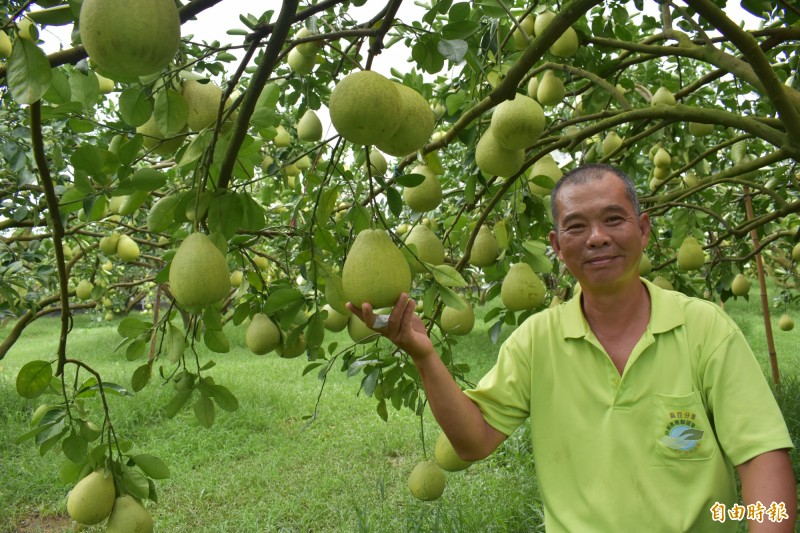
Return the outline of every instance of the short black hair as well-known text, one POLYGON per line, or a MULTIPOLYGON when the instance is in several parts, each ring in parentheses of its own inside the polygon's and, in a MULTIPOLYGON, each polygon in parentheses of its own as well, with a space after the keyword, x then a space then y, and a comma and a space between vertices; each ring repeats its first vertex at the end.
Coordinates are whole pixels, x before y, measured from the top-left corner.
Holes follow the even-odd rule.
POLYGON ((560 190, 567 185, 582 184, 603 178, 606 174, 611 174, 619 178, 624 184, 626 191, 626 195, 630 201, 637 216, 641 214, 640 206, 638 196, 632 181, 625 173, 618 168, 611 165, 598 163, 581 166, 567 172, 555 185, 550 193, 550 205, 554 228, 558 230, 558 215, 557 200, 560 190))

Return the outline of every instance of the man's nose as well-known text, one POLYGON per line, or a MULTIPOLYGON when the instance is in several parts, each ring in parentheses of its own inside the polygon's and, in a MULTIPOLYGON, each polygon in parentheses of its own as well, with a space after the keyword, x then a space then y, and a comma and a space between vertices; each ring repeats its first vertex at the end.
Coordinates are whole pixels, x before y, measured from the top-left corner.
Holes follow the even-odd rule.
POLYGON ((592 248, 604 246, 608 244, 610 240, 605 227, 601 224, 590 224, 590 234, 587 243, 588 246, 592 248))

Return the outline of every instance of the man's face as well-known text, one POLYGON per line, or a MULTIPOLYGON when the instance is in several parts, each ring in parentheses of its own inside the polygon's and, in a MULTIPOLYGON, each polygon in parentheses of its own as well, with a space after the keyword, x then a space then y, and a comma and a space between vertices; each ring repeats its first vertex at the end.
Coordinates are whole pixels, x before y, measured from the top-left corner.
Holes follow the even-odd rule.
POLYGON ((638 265, 643 250, 649 239, 650 229, 649 216, 645 214, 637 216, 631 203, 627 196, 624 184, 617 176, 609 173, 601 178, 581 184, 568 185, 561 189, 557 198, 558 218, 558 230, 550 232, 550 240, 554 250, 570 271, 581 284, 582 290, 603 293, 613 292, 638 278, 638 265))

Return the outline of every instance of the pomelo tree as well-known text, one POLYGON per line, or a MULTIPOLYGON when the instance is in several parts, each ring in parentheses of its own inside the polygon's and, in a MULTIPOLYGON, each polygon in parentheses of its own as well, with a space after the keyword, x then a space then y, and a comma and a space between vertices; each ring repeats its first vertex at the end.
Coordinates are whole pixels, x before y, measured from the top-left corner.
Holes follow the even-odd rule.
POLYGON ((105 397, 162 385, 175 386, 166 414, 192 409, 203 426, 213 425, 217 410, 237 410, 236 391, 214 381, 210 355, 231 349, 222 324, 246 328, 252 319, 269 330, 247 334, 283 357, 303 357, 323 379, 337 364, 354 376, 385 420, 390 406, 422 412, 426 403, 412 362, 369 338, 345 347, 325 342, 325 323, 334 314, 347 314, 341 272, 353 240, 365 229, 384 229, 413 269, 412 289, 442 355, 458 380, 467 370, 452 358, 457 332, 439 327, 442 309, 463 310, 484 303, 493 338, 551 302, 568 298, 572 282, 547 248, 549 191, 563 171, 589 161, 618 165, 635 180, 655 229, 641 273, 688 294, 726 300, 735 277, 765 271, 781 288, 782 301, 795 300, 799 196, 800 129, 799 12, 790 2, 743 0, 744 25, 717 0, 541 3, 437 0, 406 16, 403 1, 284 1, 259 14, 242 13, 229 46, 174 32, 221 0, 177 2, 176 23, 169 23, 172 1, 145 0, 139 10, 120 0, 91 0, 76 1, 8 1, 0 7, 0 93, 3 103, 0 130, 0 323, 4 326, 0 360, 33 320, 56 312, 62 319, 57 354, 26 364, 17 377, 17 392, 29 399, 47 397, 27 435, 43 451, 58 448, 66 455, 61 479, 72 483, 105 464, 133 497, 155 498, 155 482, 169 473, 161 459, 130 451, 130 444, 116 433, 105 397), (390 109, 364 126, 404 132, 379 141, 323 126, 333 90, 349 73, 378 70, 412 101, 421 95, 430 110, 408 112, 400 103, 370 100, 371 90, 344 105, 352 111, 390 109), (119 318, 120 356, 140 363, 126 385, 110 383, 68 347, 72 315, 77 311, 95 312, 98 320, 119 318), (547 293, 511 310, 502 304, 501 286, 512 265, 528 265, 547 293), (225 261, 182 260, 179 274, 169 272, 181 243, 199 232, 225 261), (36 30, 49 26, 73 27, 71 47, 47 54, 36 30), (423 224, 444 247, 444 261, 418 245, 403 240, 423 224), (678 250, 688 237, 696 241, 692 262, 680 261, 678 250), (152 306, 152 316, 125 316, 140 301, 152 306), (436 130, 416 141, 427 114, 436 130))

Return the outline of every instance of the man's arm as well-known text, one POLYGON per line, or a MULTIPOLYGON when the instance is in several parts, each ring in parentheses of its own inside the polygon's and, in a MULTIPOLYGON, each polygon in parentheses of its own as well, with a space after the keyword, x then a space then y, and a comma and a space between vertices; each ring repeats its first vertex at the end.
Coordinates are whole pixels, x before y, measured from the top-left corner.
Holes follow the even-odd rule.
POLYGON ((797 497, 795 481, 789 454, 786 450, 776 450, 763 453, 736 467, 742 486, 742 497, 745 506, 754 505, 758 502, 768 508, 774 502, 779 505, 784 504, 788 518, 780 522, 772 521, 766 513, 761 523, 753 520, 749 520, 749 529, 750 533, 767 532, 781 532, 792 533, 797 519, 797 497))
POLYGON ((370 304, 366 303, 360 309, 348 302, 347 307, 369 327, 382 334, 410 356, 419 371, 429 404, 434 416, 455 450, 462 459, 472 461, 482 459, 491 454, 507 436, 487 424, 479 408, 463 393, 441 360, 428 336, 424 323, 415 312, 415 302, 404 293, 399 298, 389 317, 388 325, 378 328, 374 327, 376 318, 370 304))

